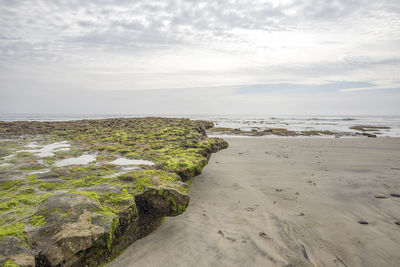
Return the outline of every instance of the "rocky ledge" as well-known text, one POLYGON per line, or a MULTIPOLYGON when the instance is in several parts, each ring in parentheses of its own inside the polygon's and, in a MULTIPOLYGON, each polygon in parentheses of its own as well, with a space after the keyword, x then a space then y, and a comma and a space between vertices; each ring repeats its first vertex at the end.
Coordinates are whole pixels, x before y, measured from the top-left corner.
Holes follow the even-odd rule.
POLYGON ((237 128, 225 128, 217 127, 208 129, 207 132, 210 134, 214 134, 222 136, 251 136, 255 137, 266 136, 298 137, 329 136, 333 136, 337 138, 346 136, 347 137, 351 136, 355 137, 357 136, 376 137, 382 134, 381 130, 387 130, 391 127, 381 126, 358 125, 349 127, 349 129, 354 130, 353 132, 344 131, 342 132, 337 132, 326 130, 312 130, 296 131, 290 130, 283 128, 273 128, 261 129, 256 127, 250 130, 244 130, 237 128), (372 131, 374 133, 368 133, 372 131))
POLYGON ((0 266, 98 266, 111 260, 133 242, 155 230, 162 222, 165 216, 175 216, 184 212, 189 202, 188 190, 193 177, 201 173, 203 167, 207 164, 210 154, 228 146, 226 142, 218 138, 208 138, 205 131, 214 124, 204 121, 193 121, 186 119, 149 118, 87 120, 63 122, 0 122, 0 266))

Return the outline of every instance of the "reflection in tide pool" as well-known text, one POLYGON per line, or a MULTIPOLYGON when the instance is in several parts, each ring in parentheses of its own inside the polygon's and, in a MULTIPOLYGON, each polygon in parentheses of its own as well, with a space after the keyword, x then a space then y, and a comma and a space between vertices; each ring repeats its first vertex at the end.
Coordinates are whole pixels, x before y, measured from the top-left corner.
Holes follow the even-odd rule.
POLYGON ((115 160, 109 163, 119 165, 154 165, 154 163, 150 161, 144 160, 133 160, 124 158, 120 158, 115 160))
POLYGON ((34 171, 29 173, 29 175, 40 174, 45 173, 51 171, 48 169, 44 169, 42 170, 34 171))
POLYGON ((57 162, 55 162, 54 166, 59 167, 71 165, 77 164, 79 165, 83 165, 87 164, 96 160, 96 159, 95 155, 84 155, 74 158, 69 158, 61 160, 57 162))
POLYGON ((9 163, 1 163, 0 166, 0 168, 4 167, 8 167, 13 165, 9 163))
POLYGON ((40 157, 49 157, 54 156, 54 153, 60 151, 65 151, 70 149, 70 145, 65 141, 61 142, 58 142, 42 146, 36 144, 36 142, 33 142, 24 147, 29 148, 34 148, 32 149, 17 151, 20 152, 27 152, 32 153, 40 157))

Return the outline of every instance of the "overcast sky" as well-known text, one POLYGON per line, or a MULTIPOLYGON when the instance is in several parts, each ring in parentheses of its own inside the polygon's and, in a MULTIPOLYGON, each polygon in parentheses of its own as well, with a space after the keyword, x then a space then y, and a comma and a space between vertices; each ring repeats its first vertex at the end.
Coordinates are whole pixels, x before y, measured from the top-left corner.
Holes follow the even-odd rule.
POLYGON ((189 114, 193 113, 290 114, 387 114, 400 115, 400 0, 323 0, 183 1, 175 0, 153 1, 109 0, 0 0, 0 113, 136 113, 189 114))

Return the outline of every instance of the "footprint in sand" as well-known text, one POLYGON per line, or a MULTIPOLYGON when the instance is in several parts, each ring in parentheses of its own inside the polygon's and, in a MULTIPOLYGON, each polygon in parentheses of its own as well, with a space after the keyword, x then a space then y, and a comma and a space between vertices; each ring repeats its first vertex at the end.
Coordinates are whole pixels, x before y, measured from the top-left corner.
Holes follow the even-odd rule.
POLYGON ((259 232, 259 236, 264 239, 266 240, 270 240, 271 238, 264 232, 259 232))
POLYGON ((308 180, 307 183, 311 184, 315 186, 316 186, 316 183, 311 180, 308 180))
POLYGON ((238 184, 236 183, 233 184, 232 185, 232 189, 236 191, 240 190, 241 189, 245 189, 238 184))

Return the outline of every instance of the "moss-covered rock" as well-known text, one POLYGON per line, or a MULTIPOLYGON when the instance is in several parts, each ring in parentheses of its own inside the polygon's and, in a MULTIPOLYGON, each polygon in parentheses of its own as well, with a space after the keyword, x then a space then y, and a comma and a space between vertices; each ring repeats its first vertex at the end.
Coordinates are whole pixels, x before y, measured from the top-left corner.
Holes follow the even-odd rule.
POLYGON ((0 265, 11 266, 97 266, 112 259, 131 243, 154 230, 163 220, 164 216, 175 216, 184 212, 189 202, 188 190, 193 177, 201 173, 202 168, 207 164, 210 154, 226 147, 227 143, 221 139, 206 137, 206 130, 214 125, 210 122, 181 119, 153 118, 141 118, 139 119, 122 119, 88 120, 64 122, 0 122, 0 265), (117 158, 129 165, 120 165, 113 163, 117 158), (86 157, 91 159, 87 162, 79 162, 86 157))

